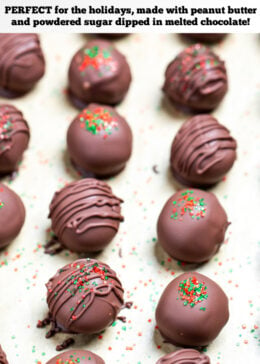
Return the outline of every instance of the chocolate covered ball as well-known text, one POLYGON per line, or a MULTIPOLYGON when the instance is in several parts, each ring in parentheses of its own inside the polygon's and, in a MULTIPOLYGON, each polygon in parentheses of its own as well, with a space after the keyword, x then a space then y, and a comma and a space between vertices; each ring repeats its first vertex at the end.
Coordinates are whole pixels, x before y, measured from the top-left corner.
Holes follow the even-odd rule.
POLYGON ((224 62, 210 49, 200 44, 196 44, 187 48, 178 55, 168 66, 166 70, 163 90, 168 98, 174 103, 180 106, 196 111, 208 111, 214 109, 222 100, 228 89, 227 74, 224 62))
POLYGON ((67 137, 67 144, 70 157, 73 163, 82 174, 89 173, 96 177, 102 178, 112 176, 118 173, 124 168, 127 161, 130 157, 132 148, 132 133, 130 128, 125 119, 112 107, 95 104, 91 104, 82 111, 78 115, 72 122, 68 130, 67 137))
POLYGON ((131 80, 131 74, 130 69, 125 57, 115 48, 113 44, 108 41, 98 39, 89 42, 73 56, 69 69, 69 91, 72 102, 81 109, 91 102, 113 105, 117 104, 123 100, 128 90, 131 80))
POLYGON ((208 356, 196 350, 192 349, 182 349, 168 354, 159 359, 156 363, 157 364, 210 364, 210 360, 208 356))
POLYGON ((68 350, 56 356, 49 360, 46 364, 75 364, 105 364, 104 360, 96 354, 90 351, 84 350, 68 350))
POLYGON ((25 219, 25 209, 22 201, 18 195, 4 184, 0 183, 0 227, 1 225, 0 234, 0 249, 5 247, 9 244, 16 238, 20 231, 24 223, 25 219))
POLYGON ((0 36, 0 92, 6 96, 18 96, 19 94, 23 94, 31 90, 44 74, 45 70, 45 62, 38 34, 20 34, 15 33, 11 34, 2 34, 0 36))
POLYGON ((218 284, 217 284, 209 278, 196 272, 189 272, 180 275, 171 282, 164 291, 159 301, 156 311, 156 321, 160 332, 162 336, 166 341, 178 346, 198 347, 202 347, 207 345, 217 337, 221 330, 227 322, 229 317, 228 302, 228 298, 218 284))
POLYGON ((0 364, 8 364, 8 363, 5 352, 3 350, 0 344, 0 364))
POLYGON ((90 178, 86 178, 75 182, 70 183, 55 194, 51 203, 49 216, 52 222, 52 229, 61 244, 73 251, 81 253, 92 252, 96 252, 105 248, 117 233, 120 223, 123 219, 120 205, 123 201, 115 196, 107 183, 90 178))
POLYGON ((182 184, 194 187, 208 187, 213 185, 220 181, 231 168, 236 158, 236 150, 237 144, 227 128, 218 122, 215 118, 210 115, 203 114, 194 116, 185 122, 179 130, 172 143, 170 161, 172 173, 177 180, 182 184))
POLYGON ((26 121, 23 116, 22 112, 13 106, 12 105, 2 104, 0 107, 0 174, 7 174, 17 170, 18 169, 18 165, 22 158, 23 153, 28 145, 30 134, 28 125, 26 121))
POLYGON ((188 190, 181 190, 171 196, 164 206, 160 214, 157 225, 158 242, 171 257, 184 262, 193 263, 201 263, 208 260, 219 250, 220 246, 224 240, 225 234, 228 224, 227 216, 225 211, 214 194, 196 189, 190 189, 188 190))
POLYGON ((210 44, 219 42, 225 38, 227 34, 225 33, 184 33, 186 34, 182 34, 186 37, 197 42, 205 43, 209 43, 210 44))
POLYGON ((60 331, 72 333, 94 334, 102 331, 116 320, 118 314, 124 302, 122 285, 115 272, 106 264, 94 259, 80 259, 59 269, 55 276, 46 284, 47 290, 47 302, 51 319, 54 324, 60 331))

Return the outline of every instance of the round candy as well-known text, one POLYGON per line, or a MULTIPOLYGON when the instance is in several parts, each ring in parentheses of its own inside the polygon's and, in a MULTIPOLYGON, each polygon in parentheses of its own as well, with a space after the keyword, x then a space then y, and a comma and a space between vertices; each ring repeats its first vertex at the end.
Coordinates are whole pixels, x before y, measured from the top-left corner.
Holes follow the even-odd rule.
POLYGON ((208 356, 196 350, 192 349, 182 349, 168 354, 159 359, 156 364, 210 364, 210 360, 208 356))
POLYGON ((102 358, 90 351, 82 350, 68 350, 56 356, 49 360, 46 364, 105 364, 104 360, 102 358))
POLYGON ((128 90, 131 80, 131 74, 130 69, 125 57, 115 48, 113 44, 108 41, 102 40, 92 40, 77 52, 72 59, 69 69, 69 90, 72 101, 77 107, 82 108, 92 102, 113 105, 117 104, 123 100, 128 90))
POLYGON ((67 137, 67 141, 69 154, 73 162, 83 174, 87 172, 97 177, 106 177, 114 175, 121 171, 130 157, 132 148, 132 133, 130 128, 125 119, 112 107, 95 104, 91 104, 82 111, 72 122, 68 130, 67 137))
POLYGON ((228 86, 226 69, 223 61, 210 49, 200 44, 196 44, 187 48, 178 55, 168 66, 166 70, 163 90, 168 98, 174 103, 195 111, 208 111, 213 109, 220 103, 227 91, 228 86))
POLYGON ((0 234, 0 249, 5 247, 13 241, 19 233, 24 223, 25 217, 25 209, 22 201, 18 195, 4 184, 0 183, 0 227, 1 225, 0 234))
POLYGON ((45 70, 45 62, 40 43, 39 36, 36 34, 18 34, 14 33, 12 34, 0 34, 0 87, 5 96, 17 96, 31 90, 44 74, 45 70))
POLYGON ((18 169, 18 165, 22 158, 23 153, 28 145, 30 134, 28 125, 21 112, 12 105, 1 104, 0 107, 0 174, 7 174, 12 172, 18 169))
POLYGON ((213 193, 203 191, 196 189, 190 189, 188 190, 181 190, 171 196, 164 206, 159 217, 157 225, 158 240, 166 252, 173 258, 184 262, 195 263, 201 263, 208 260, 219 250, 220 246, 224 240, 225 233, 229 223, 228 222, 226 213, 213 193))
POLYGON ((194 116, 185 122, 179 130, 172 143, 170 160, 172 172, 175 178, 182 184, 195 187, 206 187, 211 186, 220 181, 231 168, 236 158, 236 150, 237 144, 227 128, 218 122, 215 118, 210 115, 203 114, 194 116))
POLYGON ((219 42, 225 38, 227 34, 225 33, 185 33, 183 35, 197 42, 208 43, 215 43, 219 42))
POLYGON ((228 302, 228 298, 218 284, 217 284, 209 278, 196 272, 189 272, 180 275, 169 284, 164 291, 159 301, 156 311, 156 319, 159 330, 162 336, 166 341, 178 346, 200 347, 207 345, 216 338, 221 330, 227 322, 229 317, 228 302))
POLYGON ((112 324, 116 319, 118 313, 124 304, 123 293, 124 292, 121 283, 116 274, 108 265, 94 259, 80 259, 59 269, 55 276, 46 284, 47 290, 47 302, 51 319, 60 330, 64 332, 90 334, 99 333, 112 324))
POLYGON ((52 222, 52 228, 60 243, 69 249, 76 252, 96 252, 105 248, 117 233, 120 223, 123 219, 120 205, 123 201, 115 196, 107 183, 94 179, 89 178, 70 183, 55 194, 51 203, 49 216, 52 222))
POLYGON ((0 364, 8 364, 8 363, 5 352, 3 350, 0 344, 0 364))

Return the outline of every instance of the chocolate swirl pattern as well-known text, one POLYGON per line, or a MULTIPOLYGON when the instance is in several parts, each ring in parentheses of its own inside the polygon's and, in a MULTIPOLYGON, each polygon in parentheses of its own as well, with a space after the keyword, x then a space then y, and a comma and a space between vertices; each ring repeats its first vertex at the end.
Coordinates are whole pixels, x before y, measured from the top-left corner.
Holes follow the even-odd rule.
POLYGON ((104 182, 89 178, 71 183, 55 194, 50 206, 50 212, 49 216, 52 221, 52 228, 61 243, 73 250, 80 252, 101 250, 104 246, 108 244, 117 231, 120 223, 124 219, 120 212, 121 211, 120 204, 124 201, 114 196, 109 185, 104 182))
POLYGON ((15 170, 20 160, 25 149, 27 148, 30 136, 29 127, 21 112, 12 105, 2 104, 4 105, 0 105, 0 172, 4 173, 15 170))
POLYGON ((0 364, 8 364, 8 363, 5 352, 3 350, 0 344, 0 364))
POLYGON ((228 129, 218 122, 215 118, 210 115, 197 115, 186 121, 180 129, 173 141, 171 151, 171 157, 170 161, 173 174, 181 183, 195 187, 212 185, 219 181, 229 170, 232 166, 236 158, 236 141, 232 137, 228 129))
POLYGON ((16 93, 23 93, 29 91, 39 79, 43 76, 45 69, 45 63, 43 54, 41 48, 39 38, 37 34, 12 34, 0 34, 0 88, 16 93))
POLYGON ((220 103, 228 89, 227 74, 224 62, 212 51, 208 48, 200 44, 196 44, 187 48, 176 57, 168 66, 166 70, 163 90, 172 102, 196 110, 205 111, 213 109, 220 103))
POLYGON ((100 332, 113 323, 124 302, 122 285, 116 274, 108 265, 94 259, 80 259, 60 269, 54 277, 50 279, 46 285, 47 289, 47 302, 52 320, 59 329, 66 332, 91 334, 100 332))
POLYGON ((199 352, 199 351, 192 349, 183 349, 168 354, 159 359, 156 364, 210 364, 210 360, 208 356, 199 352))

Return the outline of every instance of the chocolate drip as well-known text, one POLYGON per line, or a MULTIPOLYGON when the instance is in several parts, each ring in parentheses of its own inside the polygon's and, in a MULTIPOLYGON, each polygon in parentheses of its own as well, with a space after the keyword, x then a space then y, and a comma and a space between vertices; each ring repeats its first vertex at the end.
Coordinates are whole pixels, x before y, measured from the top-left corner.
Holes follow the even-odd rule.
POLYGON ((74 344, 75 340, 73 338, 69 338, 65 340, 61 343, 62 344, 56 346, 56 350, 59 351, 65 350, 66 349, 70 346, 74 344))
POLYGON ((204 354, 203 354, 196 350, 192 349, 183 349, 171 353, 164 356, 158 360, 156 364, 188 364, 186 363, 193 364, 210 364, 210 360, 209 357, 204 354))

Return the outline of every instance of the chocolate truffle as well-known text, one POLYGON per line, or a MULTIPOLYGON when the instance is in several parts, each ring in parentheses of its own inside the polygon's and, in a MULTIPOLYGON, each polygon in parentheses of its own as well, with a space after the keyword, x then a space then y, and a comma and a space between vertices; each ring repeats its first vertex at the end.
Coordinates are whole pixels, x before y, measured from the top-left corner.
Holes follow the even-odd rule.
POLYGON ((6 96, 18 96, 27 92, 32 89, 37 82, 43 75, 45 71, 45 63, 44 58, 40 44, 39 36, 36 34, 0 34, 0 92, 6 96))
POLYGON ((8 364, 8 363, 5 352, 3 350, 0 344, 0 364, 8 364))
POLYGON ((52 222, 52 229, 61 244, 73 251, 78 252, 96 252, 105 248, 113 238, 118 231, 119 225, 123 218, 120 213, 121 209, 120 205, 123 201, 115 196, 107 183, 93 179, 87 178, 69 184, 55 194, 51 203, 49 216, 52 222))
POLYGON ((13 241, 19 233, 24 223, 25 217, 25 209, 22 201, 18 195, 4 184, 0 183, 0 227, 1 225, 0 234, 0 249, 5 247, 13 241))
POLYGON ((159 359, 156 364, 210 364, 210 360, 208 356, 196 350, 192 349, 181 349, 183 350, 178 350, 174 352, 168 354, 159 359))
POLYGON ((2 104, 4 105, 0 105, 0 174, 7 174, 12 172, 18 169, 18 165, 22 158, 23 153, 28 145, 30 134, 28 125, 24 118, 22 113, 12 105, 2 104))
POLYGON ((182 34, 186 37, 197 42, 205 43, 209 43, 210 44, 219 42, 225 38, 227 34, 225 33, 184 33, 186 34, 182 34))
POLYGON ((215 339, 223 327, 227 322, 229 317, 228 302, 228 298, 218 284, 207 277, 196 272, 189 272, 180 275, 176 278, 167 286, 162 295, 156 309, 156 319, 159 330, 162 336, 166 341, 178 346, 201 347, 208 345, 211 341, 215 339))
POLYGON ((200 44, 196 44, 187 48, 178 55, 168 66, 166 70, 163 90, 168 98, 174 103, 180 106, 196 111, 208 111, 213 109, 220 103, 227 91, 228 86, 226 69, 224 63, 211 49, 200 44))
POLYGON ((125 119, 112 107, 95 104, 91 104, 82 111, 72 122, 68 130, 67 137, 67 142, 69 154, 73 163, 83 175, 87 172, 94 176, 103 178, 114 175, 121 171, 130 157, 132 148, 132 133, 130 128, 125 119))
POLYGON ((201 263, 208 260, 219 250, 220 246, 224 239, 225 233, 228 226, 227 216, 225 211, 214 194, 196 189, 191 189, 187 190, 181 190, 171 196, 164 206, 159 217, 157 225, 158 240, 166 252, 173 258, 184 262, 195 263, 201 263))
POLYGON ((130 69, 125 57, 115 48, 113 44, 108 41, 98 39, 89 42, 73 56, 69 69, 69 91, 72 102, 78 107, 81 108, 92 102, 113 105, 117 104, 123 100, 128 90, 131 80, 131 74, 130 69))
POLYGON ((188 186, 199 187, 208 187, 213 185, 220 181, 231 168, 236 158, 236 150, 237 144, 230 134, 229 130, 221 124, 211 115, 196 115, 185 122, 179 130, 172 143, 170 162, 173 175, 180 183, 188 186))
POLYGON ((98 364, 105 364, 104 360, 102 358, 90 351, 82 350, 68 350, 56 356, 49 360, 46 364, 98 364))
POLYGON ((55 276, 46 284, 47 290, 47 302, 49 309, 51 320, 58 331, 73 333, 94 334, 102 331, 116 320, 118 313, 124 304, 123 293, 124 292, 121 283, 116 274, 108 265, 94 259, 80 259, 59 269, 55 276))

